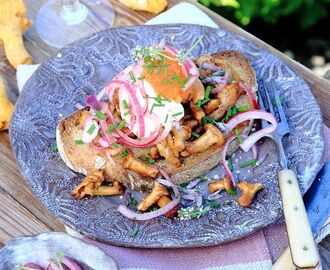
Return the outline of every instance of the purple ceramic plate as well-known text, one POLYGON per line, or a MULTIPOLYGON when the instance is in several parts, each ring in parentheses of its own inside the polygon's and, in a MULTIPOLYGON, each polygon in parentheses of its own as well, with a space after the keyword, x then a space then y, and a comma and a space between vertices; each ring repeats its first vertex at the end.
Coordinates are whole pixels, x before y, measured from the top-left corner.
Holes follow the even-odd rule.
MULTIPOLYGON (((230 49, 238 50, 250 60, 256 72, 260 88, 274 79, 279 90, 284 97, 284 104, 288 120, 292 133, 284 139, 284 143, 290 167, 296 171, 301 188, 303 192, 307 190, 319 169, 324 146, 322 134, 322 120, 319 108, 306 83, 282 61, 274 55, 242 37, 225 30, 193 25, 175 25, 138 26, 110 29, 74 43, 40 66, 27 83, 17 102, 10 130, 11 144, 23 176, 29 184, 34 193, 51 213, 67 225, 91 237, 105 242, 119 245, 141 247, 195 247, 219 244, 240 238, 274 222, 281 216, 281 204, 276 175, 279 169, 275 146, 271 141, 267 141, 260 147, 259 154, 269 153, 267 160, 251 174, 243 170, 238 177, 261 182, 266 186, 250 208, 240 208, 237 203, 223 203, 221 209, 213 209, 206 215, 198 219, 184 221, 177 218, 172 220, 162 217, 145 222, 131 221, 115 211, 121 199, 115 198, 97 197, 76 201, 69 193, 83 176, 71 171, 52 150, 55 145, 55 132, 57 124, 63 116, 67 116, 75 111, 74 104, 83 103, 86 96, 100 91, 114 75, 131 63, 130 52, 136 45, 147 46, 158 43, 162 39, 179 48, 190 48, 201 35, 205 35, 204 39, 193 51, 194 56, 230 49), (134 238, 129 235, 137 226, 141 231, 134 238)), ((223 169, 219 166, 210 172, 209 177, 215 174, 224 175, 223 169)))

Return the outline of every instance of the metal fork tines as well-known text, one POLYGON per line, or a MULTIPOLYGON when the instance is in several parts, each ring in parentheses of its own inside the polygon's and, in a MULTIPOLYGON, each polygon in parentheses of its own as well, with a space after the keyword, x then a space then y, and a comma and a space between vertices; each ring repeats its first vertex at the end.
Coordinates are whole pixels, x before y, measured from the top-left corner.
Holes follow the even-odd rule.
MULTIPOLYGON (((287 169, 287 161, 283 147, 282 143, 282 139, 284 135, 288 134, 290 131, 288 123, 285 114, 280 98, 280 96, 276 87, 274 80, 273 79, 269 85, 263 84, 263 89, 260 89, 259 94, 260 92, 259 104, 261 109, 268 111, 275 116, 278 123, 277 129, 270 135, 276 143, 279 159, 280 164, 282 169, 287 169)), ((262 126, 265 127, 269 125, 269 124, 266 120, 262 120, 262 126)))

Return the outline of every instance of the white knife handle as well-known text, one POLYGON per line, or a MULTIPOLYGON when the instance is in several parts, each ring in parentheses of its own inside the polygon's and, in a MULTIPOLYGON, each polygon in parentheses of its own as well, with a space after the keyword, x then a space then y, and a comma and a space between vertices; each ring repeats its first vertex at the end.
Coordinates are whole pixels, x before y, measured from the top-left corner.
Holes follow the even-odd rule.
MULTIPOLYGON (((288 247, 276 261, 273 265, 271 269, 272 270, 295 270, 298 268, 293 264, 291 254, 289 247, 288 247)), ((320 265, 320 263, 317 268, 311 267, 313 268, 303 268, 303 270, 312 270, 316 269, 321 270, 320 265)))
POLYGON ((291 249, 287 248, 286 249, 283 253, 277 260, 273 265, 271 269, 272 270, 296 270, 296 266, 293 264, 291 255, 290 250, 291 249))
POLYGON ((293 263, 298 268, 315 268, 319 262, 319 258, 316 245, 312 233, 303 201, 301 195, 297 179, 295 173, 291 170, 286 169, 280 171, 278 175, 279 179, 279 185, 282 199, 283 207, 291 253, 293 263))

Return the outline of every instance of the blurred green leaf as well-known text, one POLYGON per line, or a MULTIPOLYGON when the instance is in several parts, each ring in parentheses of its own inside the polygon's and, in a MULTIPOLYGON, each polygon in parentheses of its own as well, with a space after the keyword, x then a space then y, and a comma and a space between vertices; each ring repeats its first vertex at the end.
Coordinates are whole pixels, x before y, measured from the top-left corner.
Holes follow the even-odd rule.
POLYGON ((318 22, 322 18, 326 16, 330 6, 330 0, 289 0, 291 1, 283 0, 199 0, 202 4, 218 11, 219 12, 225 11, 226 14, 231 13, 241 25, 247 25, 255 18, 261 18, 266 22, 274 24, 283 17, 292 16, 299 19, 300 25, 304 28, 312 26, 318 22))

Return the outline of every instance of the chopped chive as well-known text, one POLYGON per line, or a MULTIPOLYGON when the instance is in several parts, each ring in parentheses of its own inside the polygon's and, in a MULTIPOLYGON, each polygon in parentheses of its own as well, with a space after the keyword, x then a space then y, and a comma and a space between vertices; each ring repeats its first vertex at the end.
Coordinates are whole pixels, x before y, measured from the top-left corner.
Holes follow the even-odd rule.
POLYGON ((158 94, 156 98, 157 103, 161 103, 161 96, 158 94))
POLYGON ((103 120, 107 118, 107 115, 97 110, 95 112, 95 116, 100 119, 103 120))
POLYGON ((126 100, 123 100, 122 102, 124 109, 128 109, 129 108, 128 104, 126 100))
POLYGON ((130 77, 133 82, 136 82, 136 79, 132 71, 130 71, 129 74, 130 77))
POLYGON ((173 79, 171 80, 175 80, 177 76, 175 72, 173 73, 171 78, 173 79))
MULTIPOLYGON (((279 96, 280 101, 281 103, 284 99, 284 96, 282 95, 279 96)), ((276 102, 276 100, 272 100, 272 104, 274 105, 278 104, 276 102)))
POLYGON ((205 104, 210 101, 210 98, 205 98, 205 99, 201 101, 201 106, 205 104))
POLYGON ((174 117, 184 114, 181 112, 177 112, 179 113, 172 114, 172 117, 174 117))
POLYGON ((226 204, 230 206, 234 203, 232 201, 228 201, 226 204))
POLYGON ((209 204, 214 208, 221 208, 221 205, 215 201, 209 201, 209 204))
POLYGON ((58 152, 58 147, 59 146, 55 145, 52 150, 55 154, 56 153, 58 152))
POLYGON ((199 176, 199 177, 201 180, 201 182, 204 182, 208 180, 208 178, 202 174, 202 175, 199 176))
POLYGON ((125 150, 121 152, 121 158, 125 158, 129 153, 127 149, 125 149, 125 150))
POLYGON ((167 114, 164 122, 167 123, 167 122, 169 115, 167 114))
POLYGON ((226 192, 231 195, 234 196, 236 196, 238 194, 237 191, 234 190, 230 188, 225 190, 227 191, 226 192))
POLYGON ((134 236, 135 238, 138 233, 140 229, 139 228, 138 226, 130 235, 130 236, 134 238, 134 236))
POLYGON ((243 142, 244 142, 238 129, 235 129, 234 131, 237 138, 238 138, 239 144, 243 144, 243 142))
POLYGON ((182 77, 176 76, 176 79, 178 83, 181 88, 184 88, 184 84, 181 78, 182 77))
POLYGON ((113 124, 108 128, 107 133, 111 133, 112 131, 118 127, 118 124, 113 124))
POLYGON ((153 62, 149 62, 147 63, 142 65, 142 67, 148 67, 146 68, 154 67, 154 63, 153 62))
POLYGON ((130 114, 130 111, 126 111, 124 114, 124 116, 126 116, 130 114))
POLYGON ((95 129, 96 129, 96 125, 93 123, 89 128, 87 131, 88 134, 91 135, 92 135, 95 129))
POLYGON ((165 77, 168 77, 168 68, 166 65, 164 68, 164 73, 165 77))
POLYGON ((150 55, 147 55, 144 59, 144 63, 145 63, 149 62, 152 58, 150 55))
POLYGON ((187 183, 183 183, 179 185, 181 188, 185 188, 189 183, 188 181, 187 183))
POLYGON ((227 161, 228 166, 231 172, 233 172, 234 168, 233 166, 232 159, 230 156, 229 159, 227 161))
POLYGON ((160 82, 162 83, 160 84, 164 85, 170 82, 172 82, 172 79, 166 79, 160 82))
POLYGON ((201 35, 199 38, 187 52, 186 55, 189 55, 192 51, 197 45, 204 37, 204 35, 201 35))
POLYGON ((236 111, 241 112, 249 110, 249 107, 247 106, 241 106, 236 109, 238 110, 236 111))
POLYGON ((232 113, 232 107, 230 107, 227 112, 224 119, 225 119, 225 122, 231 117, 232 113))
POLYGON ((151 108, 150 113, 151 115, 155 106, 155 103, 154 103, 151 108))
POLYGON ((162 67, 161 66, 157 66, 157 75, 160 75, 161 69, 162 67))
POLYGON ((204 118, 203 116, 202 121, 203 126, 205 126, 207 123, 207 121, 205 117, 204 118))
POLYGON ((119 123, 117 128, 120 130, 124 127, 126 123, 125 120, 121 120, 120 123, 119 123))
POLYGON ((237 114, 238 110, 235 106, 232 110, 232 112, 231 116, 233 116, 237 114))
POLYGON ((136 79, 140 80, 144 80, 146 78, 143 76, 141 76, 136 79))
POLYGON ((165 104, 160 104, 154 103, 154 106, 157 107, 165 107, 165 104))
POLYGON ((200 135, 194 132, 192 132, 192 136, 196 137, 194 138, 199 138, 200 136, 200 135))
POLYGON ((240 166, 240 168, 244 168, 252 165, 255 166, 256 166, 257 161, 255 160, 257 159, 254 159, 250 160, 246 162, 242 163, 238 166, 240 166))
POLYGON ((153 69, 151 68, 150 67, 147 71, 148 75, 149 74, 153 73, 153 69))
POLYGON ((113 148, 118 149, 119 148, 119 144, 115 143, 113 143, 111 144, 113 148))
POLYGON ((152 211, 157 211, 159 208, 157 206, 153 206, 151 210, 152 211))
POLYGON ((186 83, 193 77, 189 75, 188 75, 186 79, 183 81, 184 85, 186 85, 186 83))
POLYGON ((212 87, 211 85, 208 85, 205 91, 205 99, 208 99, 211 91, 212 87))
POLYGON ((157 161, 153 160, 155 159, 147 158, 146 162, 147 161, 148 162, 146 163, 153 164, 157 161))
POLYGON ((204 117, 207 122, 213 124, 213 125, 217 125, 217 123, 212 117, 208 116, 207 116, 205 117, 204 117))
POLYGON ((133 206, 133 207, 137 205, 137 200, 133 197, 132 197, 129 202, 129 206, 133 206))
POLYGON ((200 99, 198 99, 197 103, 197 107, 201 108, 201 104, 202 100, 200 99))
POLYGON ((167 102, 171 102, 171 100, 167 98, 163 98, 162 100, 167 102))
POLYGON ((81 145, 85 143, 81 140, 75 140, 75 144, 77 145, 81 145))

